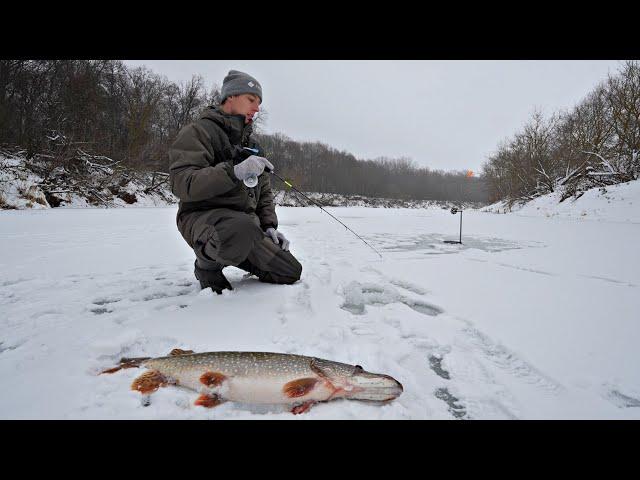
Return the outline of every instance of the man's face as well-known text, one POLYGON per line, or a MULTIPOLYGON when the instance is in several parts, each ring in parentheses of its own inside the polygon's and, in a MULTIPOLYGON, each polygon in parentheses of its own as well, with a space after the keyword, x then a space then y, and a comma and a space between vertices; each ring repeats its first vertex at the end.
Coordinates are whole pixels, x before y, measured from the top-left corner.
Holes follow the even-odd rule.
POLYGON ((253 94, 242 94, 228 97, 223 106, 225 112, 232 114, 245 116, 245 124, 252 122, 254 117, 259 110, 260 102, 260 98, 253 94))

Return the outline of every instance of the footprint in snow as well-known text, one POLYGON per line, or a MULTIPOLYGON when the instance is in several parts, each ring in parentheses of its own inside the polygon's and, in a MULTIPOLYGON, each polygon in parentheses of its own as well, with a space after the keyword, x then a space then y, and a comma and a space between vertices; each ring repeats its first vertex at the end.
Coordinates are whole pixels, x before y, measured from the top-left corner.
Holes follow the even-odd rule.
POLYGON ((114 311, 104 307, 98 307, 100 308, 96 308, 89 310, 93 313, 97 315, 100 315, 106 313, 111 313, 114 311))
POLYGON ((554 393, 563 389, 562 385, 540 372, 533 366, 505 347, 493 341, 486 335, 474 328, 470 326, 462 330, 467 335, 467 339, 474 347, 479 349, 485 357, 498 367, 516 377, 521 379, 529 384, 535 385, 543 389, 554 393))
POLYGON ((93 301, 94 306, 95 305, 102 306, 107 304, 120 302, 123 299, 117 298, 100 298, 93 301))
POLYGON ((403 280, 393 279, 389 282, 397 287, 399 287, 417 295, 425 295, 429 292, 419 286, 403 280))
POLYGON ((619 408, 640 408, 640 399, 629 396, 622 393, 616 389, 611 389, 607 394, 607 398, 619 408))
POLYGON ((466 409, 464 405, 460 403, 459 404, 460 400, 450 393, 447 388, 440 388, 435 391, 435 397, 443 401, 448 405, 448 409, 451 414, 457 419, 461 419, 468 418, 466 409))
POLYGON ((430 368, 440 377, 447 380, 451 379, 449 372, 442 367, 442 362, 443 358, 441 355, 433 354, 428 356, 429 364, 430 368))
POLYGON ((444 312, 442 309, 434 305, 422 301, 409 298, 401 294, 395 288, 371 283, 366 283, 362 284, 354 281, 347 285, 343 290, 344 301, 341 308, 354 314, 361 315, 365 313, 367 305, 386 305, 396 303, 402 303, 417 312, 425 315, 436 316, 444 312))

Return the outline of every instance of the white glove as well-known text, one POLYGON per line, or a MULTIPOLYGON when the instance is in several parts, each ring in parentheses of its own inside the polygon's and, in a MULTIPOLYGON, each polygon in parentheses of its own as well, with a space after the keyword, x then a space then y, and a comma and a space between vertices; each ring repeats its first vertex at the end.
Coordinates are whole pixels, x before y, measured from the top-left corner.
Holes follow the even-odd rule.
POLYGON ((281 248, 285 251, 289 251, 289 245, 290 243, 282 233, 271 227, 266 230, 266 232, 272 239, 275 244, 280 244, 280 240, 282 241, 281 248))
POLYGON ((250 177, 261 175, 266 167, 273 171, 274 167, 266 158, 252 155, 233 167, 235 176, 240 180, 245 180, 250 177))

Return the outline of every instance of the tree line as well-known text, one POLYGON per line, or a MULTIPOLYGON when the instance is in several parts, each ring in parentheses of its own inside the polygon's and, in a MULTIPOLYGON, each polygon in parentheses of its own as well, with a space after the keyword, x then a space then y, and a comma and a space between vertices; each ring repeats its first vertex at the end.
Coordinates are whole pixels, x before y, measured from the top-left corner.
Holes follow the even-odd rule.
POLYGON ((404 157, 394 159, 385 157, 368 160, 360 160, 350 153, 338 150, 320 142, 297 142, 279 133, 271 135, 256 135, 257 139, 264 150, 266 156, 276 162, 279 171, 284 175, 296 186, 304 190, 328 193, 353 194, 374 197, 426 200, 455 200, 475 202, 486 202, 487 198, 486 188, 482 179, 472 176, 466 171, 444 171, 418 167, 412 159, 404 157))
POLYGON ((107 156, 137 168, 166 170, 166 150, 181 127, 193 119, 196 114, 208 101, 202 78, 196 75, 188 82, 177 84, 143 67, 131 69, 118 60, 0 60, 0 142, 21 145, 31 156, 61 144, 75 146, 87 152, 107 156))
MULTIPOLYGON (((197 118, 205 107, 218 103, 219 87, 207 88, 200 74, 183 83, 175 83, 145 67, 129 68, 120 60, 0 60, 0 143, 21 146, 29 157, 51 151, 107 156, 137 170, 167 172, 169 165, 167 152, 180 129, 197 118)), ((340 151, 320 142, 299 142, 280 134, 266 134, 261 131, 267 114, 263 110, 256 120, 256 137, 265 150, 265 155, 277 163, 279 172, 300 189, 311 191, 407 199, 440 200, 454 200, 482 202, 487 200, 487 188, 482 178, 468 176, 467 172, 434 170, 419 167, 409 158, 358 159, 348 152, 340 151)))
POLYGON ((581 102, 571 109, 554 113, 547 118, 539 111, 534 112, 526 123, 513 137, 502 142, 484 164, 482 172, 486 181, 490 200, 525 201, 540 195, 553 192, 563 186, 563 199, 595 186, 603 186, 637 179, 640 172, 640 62, 627 60, 618 71, 596 86, 581 102))

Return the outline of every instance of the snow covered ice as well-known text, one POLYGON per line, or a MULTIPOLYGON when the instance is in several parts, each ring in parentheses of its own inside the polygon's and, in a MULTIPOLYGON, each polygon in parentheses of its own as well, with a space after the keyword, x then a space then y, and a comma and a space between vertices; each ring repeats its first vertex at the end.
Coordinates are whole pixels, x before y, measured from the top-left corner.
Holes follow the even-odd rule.
POLYGON ((382 261, 371 249, 317 208, 278 207, 281 228, 303 266, 301 282, 289 286, 264 284, 232 267, 224 270, 235 289, 219 296, 200 289, 193 275, 193 253, 175 229, 175 208, 63 209, 0 212, 0 373, 4 390, 0 398, 0 419, 618 419, 640 418, 640 321, 640 255, 640 183, 635 182, 558 205, 544 199, 510 215, 464 210, 462 245, 442 243, 444 239, 458 240, 459 218, 442 209, 328 208, 384 255, 382 261), (363 366, 366 370, 391 375, 404 385, 404 394, 384 407, 344 399, 316 405, 305 415, 293 416, 281 406, 260 407, 229 402, 211 410, 192 405, 198 394, 172 386, 158 390, 147 407, 129 384, 141 372, 134 368, 103 376, 96 373, 117 363, 121 357, 163 356, 175 347, 198 352, 228 350, 296 353, 363 366))

